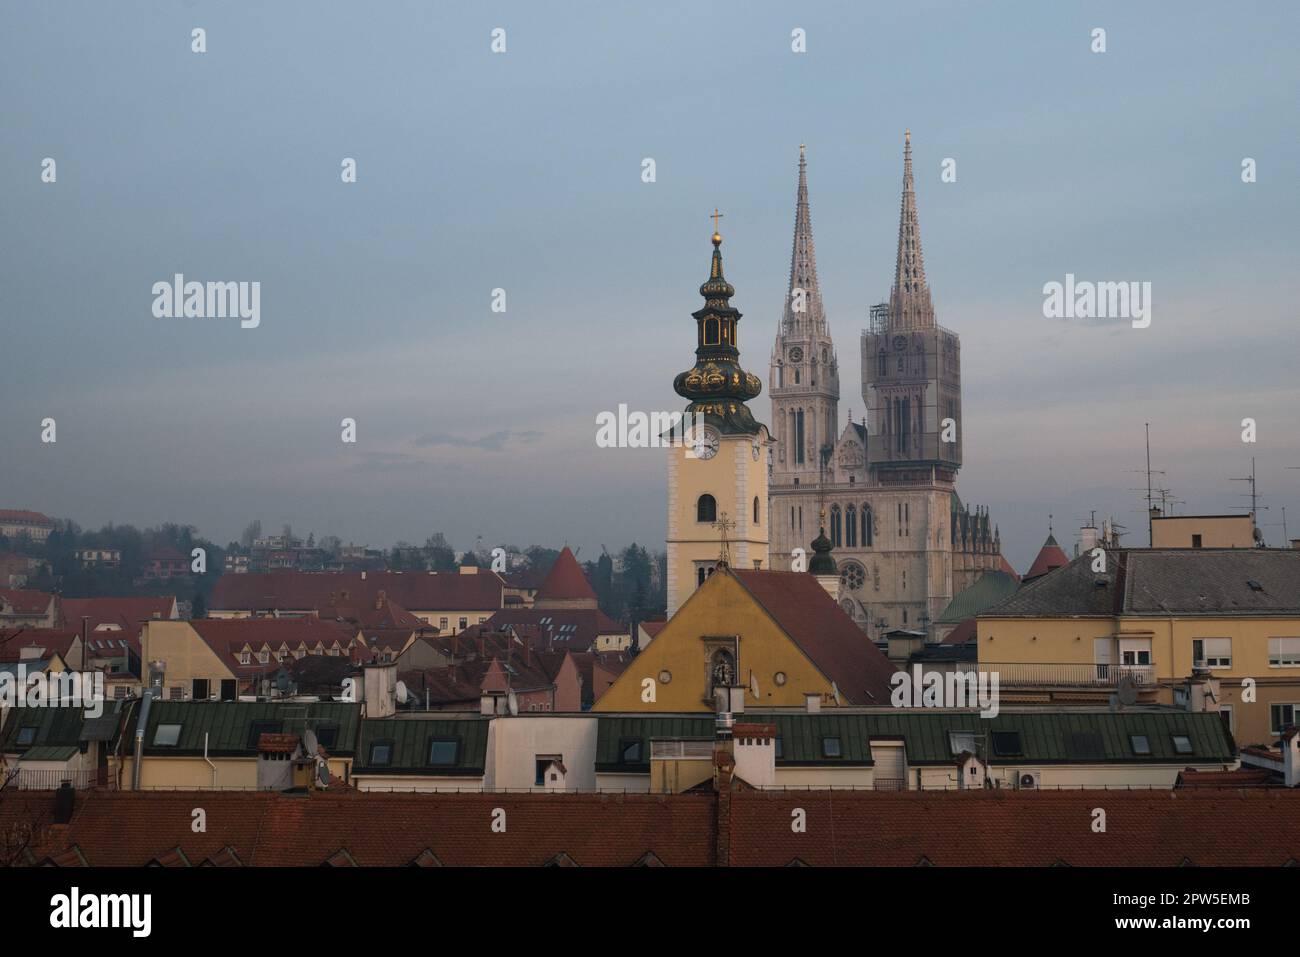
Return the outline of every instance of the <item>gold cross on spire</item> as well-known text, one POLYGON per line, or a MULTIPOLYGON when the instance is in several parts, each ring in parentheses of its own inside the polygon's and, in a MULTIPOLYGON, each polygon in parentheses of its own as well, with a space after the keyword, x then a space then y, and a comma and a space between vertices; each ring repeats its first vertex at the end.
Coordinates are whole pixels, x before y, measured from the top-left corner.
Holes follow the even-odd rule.
POLYGON ((715 210, 711 216, 714 222, 714 237, 721 237, 718 229, 718 221, 720 218, 724 218, 715 206, 715 210))
POLYGON ((728 519, 726 511, 719 514, 718 520, 713 523, 713 527, 720 531, 720 552, 718 565, 729 565, 730 561, 728 532, 736 526, 736 521, 728 519))

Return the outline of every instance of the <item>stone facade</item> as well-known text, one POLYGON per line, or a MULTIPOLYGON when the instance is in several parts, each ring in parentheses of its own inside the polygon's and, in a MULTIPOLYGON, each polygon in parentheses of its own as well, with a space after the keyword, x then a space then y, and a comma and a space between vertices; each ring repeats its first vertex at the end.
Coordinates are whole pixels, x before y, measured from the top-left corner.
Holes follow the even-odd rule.
POLYGON ((1001 568, 1000 539, 985 510, 963 506, 954 487, 962 456, 962 419, 959 335, 936 324, 923 261, 909 138, 905 141, 904 178, 895 279, 889 302, 871 308, 871 322, 860 338, 865 418, 840 424, 838 365, 817 278, 804 154, 801 148, 790 286, 772 355, 770 380, 774 439, 769 490, 772 568, 791 568, 796 547, 806 551, 824 523, 841 575, 840 605, 874 638, 898 628, 928 631, 955 594, 976 581, 985 570, 1001 568))

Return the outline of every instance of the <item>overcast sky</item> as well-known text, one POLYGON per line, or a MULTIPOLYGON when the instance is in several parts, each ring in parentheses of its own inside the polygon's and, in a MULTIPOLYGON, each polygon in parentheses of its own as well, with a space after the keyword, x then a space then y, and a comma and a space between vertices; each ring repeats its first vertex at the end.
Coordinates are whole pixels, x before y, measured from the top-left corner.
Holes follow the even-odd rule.
MULTIPOLYGON (((1235 511, 1256 455, 1268 540, 1280 544, 1283 505, 1300 536, 1297 409, 1300 16, 1294 3, 787 3, 43 3, 9 0, 0 14, 0 507, 31 508, 88 525, 182 521, 225 543, 252 519, 382 547, 442 530, 458 548, 499 541, 583 546, 583 557, 633 541, 663 547, 666 501, 663 451, 597 449, 594 416, 605 409, 679 409, 672 376, 690 366, 713 207, 722 208, 726 274, 737 289, 742 364, 764 380, 787 281, 799 142, 806 142, 819 276, 842 371, 841 417, 862 415, 857 341, 871 304, 886 298, 893 278, 904 128, 912 130, 925 261, 940 323, 962 335, 966 458, 957 486, 965 501, 989 505, 1011 562, 1023 572, 1044 539, 1049 512, 1066 548, 1091 509, 1131 527, 1130 544, 1145 545, 1143 422, 1151 422, 1153 464, 1185 513, 1235 511), (1043 318, 1043 284, 1065 278, 1152 283, 1152 325, 1043 318), (178 273, 189 279, 261 282, 261 322, 154 318, 152 286, 178 273), (340 442, 341 418, 358 420, 357 444, 340 442), (41 444, 40 421, 57 419, 57 443, 41 444), (1244 417, 1258 420, 1258 443, 1240 441, 1244 417), (356 158, 358 182, 341 183, 342 158, 356 158), (207 53, 191 53, 192 28, 206 29, 207 53), (940 182, 940 163, 955 158, 957 182, 940 182), (1090 52, 1094 27, 1106 29, 1106 53, 1090 52), (791 52, 792 29, 806 30, 807 53, 791 52), (1243 158, 1257 161, 1258 182, 1242 183, 1243 158), (56 160, 57 183, 40 182, 44 158, 56 160), (506 53, 489 49, 495 27, 506 30, 506 53), (645 157, 656 160, 656 183, 641 182, 645 157), (506 313, 490 310, 496 287, 506 289, 506 313)), ((752 404, 770 422, 766 393, 752 404)))

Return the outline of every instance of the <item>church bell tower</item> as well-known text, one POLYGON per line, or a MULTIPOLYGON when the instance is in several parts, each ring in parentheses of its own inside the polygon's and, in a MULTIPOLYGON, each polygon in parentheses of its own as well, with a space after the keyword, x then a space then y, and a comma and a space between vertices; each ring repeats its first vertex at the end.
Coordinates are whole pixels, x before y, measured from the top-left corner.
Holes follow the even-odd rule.
POLYGON ((705 305, 693 314, 698 330, 695 366, 674 378, 674 391, 691 402, 685 410, 687 428, 702 421, 702 427, 687 434, 687 441, 668 449, 667 615, 671 616, 720 563, 746 569, 768 567, 768 428, 755 420, 746 402, 761 394, 761 380, 739 367, 737 327, 742 314, 729 303, 736 290, 724 277, 717 220, 720 215, 715 210, 712 259, 708 278, 699 289, 705 305))

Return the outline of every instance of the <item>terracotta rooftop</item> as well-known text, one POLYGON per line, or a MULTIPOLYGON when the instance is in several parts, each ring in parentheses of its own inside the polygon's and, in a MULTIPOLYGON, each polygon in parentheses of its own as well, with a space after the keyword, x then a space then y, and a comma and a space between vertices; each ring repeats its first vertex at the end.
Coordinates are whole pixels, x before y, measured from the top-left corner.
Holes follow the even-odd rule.
POLYGON ((596 602, 597 596, 572 551, 565 545, 555 561, 538 591, 535 600, 539 602, 550 600, 572 600, 583 599, 596 602))
POLYGON ((474 574, 411 572, 383 572, 347 573, 280 571, 261 573, 225 574, 217 580, 209 607, 216 610, 268 611, 273 610, 317 610, 327 606, 373 604, 381 591, 385 598, 404 609, 419 611, 482 611, 501 608, 504 582, 498 575, 484 569, 474 574))
POLYGON ((653 858, 666 866, 924 866, 1281 866, 1300 862, 1300 792, 1284 789, 1209 791, 884 792, 735 790, 722 795, 706 791, 674 795, 600 794, 445 794, 318 792, 296 797, 269 792, 78 791, 70 824, 51 827, 54 801, 49 791, 11 791, 0 804, 0 826, 31 821, 39 837, 16 863, 138 867, 165 858, 181 867, 220 862, 250 866, 319 866, 342 854, 358 866, 406 866, 420 861, 448 866, 540 866, 566 860, 578 866, 631 866, 653 858), (196 834, 191 829, 191 810, 200 803, 218 825, 196 834), (508 830, 488 837, 494 807, 506 811, 508 830), (793 808, 805 810, 807 831, 793 834, 790 823, 793 808), (1107 831, 1098 834, 1090 827, 1096 806, 1107 811, 1107 831))
POLYGON ((890 679, 897 669, 873 644, 865 639, 861 630, 844 612, 813 575, 793 572, 737 569, 732 573, 785 632, 792 638, 825 676, 835 683, 846 704, 885 705, 890 701, 891 691, 890 679))

